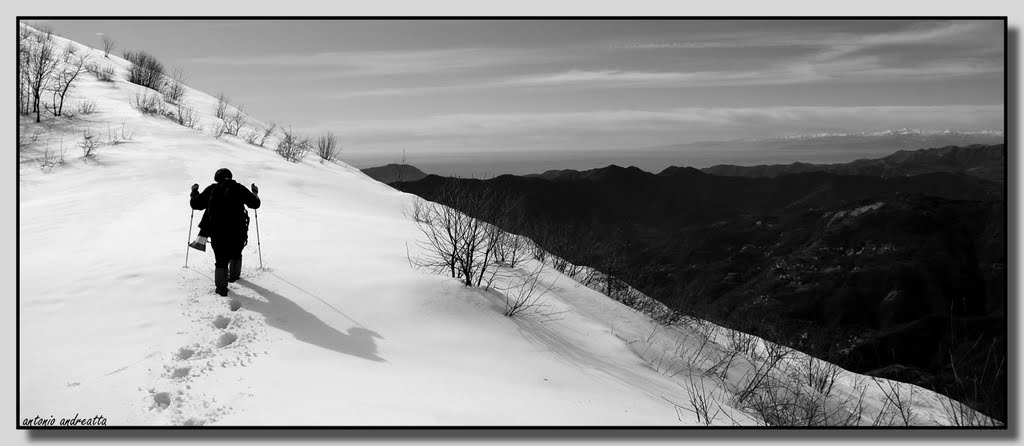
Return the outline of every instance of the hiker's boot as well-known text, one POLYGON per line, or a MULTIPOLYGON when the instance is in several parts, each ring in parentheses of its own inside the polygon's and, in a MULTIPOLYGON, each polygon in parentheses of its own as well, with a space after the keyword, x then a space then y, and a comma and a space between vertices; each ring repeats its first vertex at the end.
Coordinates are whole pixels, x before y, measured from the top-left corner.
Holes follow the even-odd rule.
POLYGON ((229 262, 229 271, 228 282, 233 283, 239 279, 241 271, 242 259, 238 258, 239 259, 234 259, 229 262))
POLYGON ((215 270, 215 279, 216 293, 221 296, 227 296, 228 292, 227 284, 228 282, 228 269, 223 267, 217 267, 215 270))

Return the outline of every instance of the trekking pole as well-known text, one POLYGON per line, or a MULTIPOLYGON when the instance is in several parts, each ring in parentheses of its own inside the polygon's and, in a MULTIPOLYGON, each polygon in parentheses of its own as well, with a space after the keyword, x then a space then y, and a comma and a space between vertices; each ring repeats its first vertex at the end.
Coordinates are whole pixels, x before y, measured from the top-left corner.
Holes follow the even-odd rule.
POLYGON ((258 210, 254 209, 254 213, 256 225, 257 238, 258 246, 258 250, 260 265, 261 270, 263 267, 262 262, 262 258, 260 240, 259 234, 258 217, 258 210))
MULTIPOLYGON (((259 253, 259 269, 263 269, 263 248, 259 242, 259 211, 253 209, 253 216, 256 220, 256 252, 259 253)), ((250 187, 253 189, 253 193, 259 195, 259 189, 254 182, 250 187)))
MULTIPOLYGON (((194 208, 191 213, 189 229, 188 241, 191 241, 191 234, 192 226, 194 219, 194 210, 195 212, 194 208)), ((187 263, 189 251, 190 246, 186 246, 186 256, 184 268, 187 268, 187 263)))

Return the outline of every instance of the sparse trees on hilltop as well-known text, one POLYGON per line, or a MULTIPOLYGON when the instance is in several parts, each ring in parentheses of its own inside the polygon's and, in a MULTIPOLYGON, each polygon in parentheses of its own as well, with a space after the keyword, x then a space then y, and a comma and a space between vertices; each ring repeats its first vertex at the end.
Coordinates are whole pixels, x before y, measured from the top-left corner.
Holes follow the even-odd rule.
POLYGON ((114 49, 115 45, 114 40, 104 33, 101 37, 101 41, 103 49, 104 54, 104 58, 109 58, 109 53, 114 49))
POLYGON ((153 56, 145 52, 141 51, 135 52, 126 50, 123 57, 131 63, 128 74, 128 81, 157 91, 163 91, 165 80, 165 70, 163 64, 153 56))
POLYGON ((23 74, 22 79, 31 104, 30 108, 27 100, 25 105, 28 113, 36 113, 36 122, 41 122, 41 95, 52 83, 52 75, 58 64, 58 60, 54 43, 49 33, 38 32, 24 39, 19 47, 23 54, 23 74))

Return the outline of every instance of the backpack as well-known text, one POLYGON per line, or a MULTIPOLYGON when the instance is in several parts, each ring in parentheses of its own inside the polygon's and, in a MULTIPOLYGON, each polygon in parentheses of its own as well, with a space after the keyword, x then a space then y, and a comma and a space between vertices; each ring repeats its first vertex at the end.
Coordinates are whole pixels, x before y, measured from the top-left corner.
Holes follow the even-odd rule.
POLYGON ((231 183, 215 184, 214 188, 211 192, 207 206, 210 222, 214 227, 223 230, 233 230, 240 226, 241 232, 241 239, 243 247, 247 245, 248 237, 247 239, 250 219, 244 204, 235 195, 233 189, 237 183, 229 182, 231 183), (232 212, 236 202, 241 211, 241 214, 232 212))

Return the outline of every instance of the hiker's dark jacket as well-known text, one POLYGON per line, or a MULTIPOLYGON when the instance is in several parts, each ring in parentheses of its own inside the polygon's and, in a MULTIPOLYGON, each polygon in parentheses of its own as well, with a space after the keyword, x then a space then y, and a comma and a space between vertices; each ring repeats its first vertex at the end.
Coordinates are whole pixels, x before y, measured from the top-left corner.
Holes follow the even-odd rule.
POLYGON ((215 242, 231 240, 247 241, 248 217, 244 206, 254 209, 258 209, 261 203, 260 199, 247 188, 231 179, 227 179, 206 187, 201 193, 193 192, 190 201, 192 209, 206 211, 199 226, 202 234, 208 234, 215 242))

